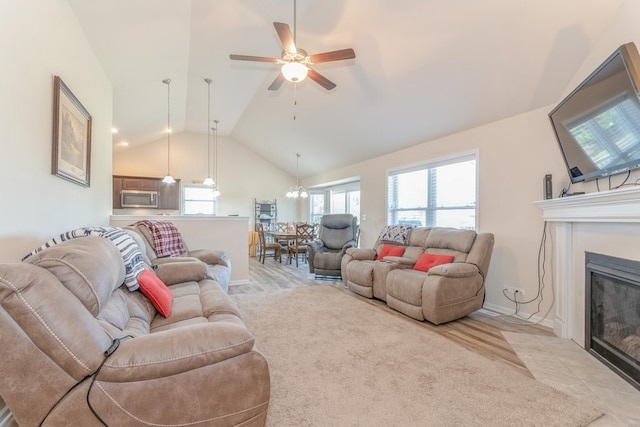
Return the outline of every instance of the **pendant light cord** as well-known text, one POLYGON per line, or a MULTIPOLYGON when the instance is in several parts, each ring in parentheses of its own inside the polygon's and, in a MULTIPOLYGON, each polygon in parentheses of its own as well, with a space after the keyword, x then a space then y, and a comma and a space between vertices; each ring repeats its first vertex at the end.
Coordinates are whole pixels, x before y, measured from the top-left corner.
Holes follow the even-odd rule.
POLYGON ((208 130, 207 138, 208 158, 208 168, 207 173, 209 178, 211 175, 211 128, 210 124, 211 120, 211 84, 212 80, 208 78, 204 80, 208 83, 208 122, 207 126, 208 130))
POLYGON ((170 85, 171 79, 166 79, 162 81, 167 85, 167 103, 168 107, 167 112, 167 175, 170 176, 170 137, 171 133, 170 120, 170 85))
POLYGON ((214 179, 217 186, 218 181, 217 177, 218 165, 218 161, 217 163, 218 157, 218 125, 219 121, 214 119, 215 126, 214 131, 214 146, 215 144, 214 151, 215 156, 214 163, 215 168, 214 175, 214 179))

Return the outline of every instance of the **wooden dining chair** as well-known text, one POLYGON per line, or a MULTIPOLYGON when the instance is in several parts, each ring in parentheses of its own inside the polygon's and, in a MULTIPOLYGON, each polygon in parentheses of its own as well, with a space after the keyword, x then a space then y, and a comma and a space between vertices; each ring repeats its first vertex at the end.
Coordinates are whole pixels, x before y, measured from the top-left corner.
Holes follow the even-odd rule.
MULTIPOLYGON (((283 222, 279 222, 277 223, 276 224, 276 228, 278 233, 285 233, 288 231, 289 227, 289 223, 283 222)), ((285 240, 279 239, 277 242, 280 244, 282 251, 286 253, 288 250, 289 240, 285 240)))
POLYGON ((307 259, 307 255, 309 247, 308 244, 314 240, 313 232, 314 230, 314 226, 306 223, 296 224, 295 229, 296 235, 295 239, 289 243, 288 250, 287 261, 290 265, 295 254, 296 266, 297 268, 299 264, 299 256, 302 254, 306 263, 307 259))
POLYGON ((279 243, 275 242, 267 242, 265 236, 264 227, 262 223, 257 223, 257 229, 259 236, 260 243, 259 248, 259 261, 264 264, 266 256, 273 256, 274 260, 278 260, 281 264, 282 258, 282 249, 279 243))

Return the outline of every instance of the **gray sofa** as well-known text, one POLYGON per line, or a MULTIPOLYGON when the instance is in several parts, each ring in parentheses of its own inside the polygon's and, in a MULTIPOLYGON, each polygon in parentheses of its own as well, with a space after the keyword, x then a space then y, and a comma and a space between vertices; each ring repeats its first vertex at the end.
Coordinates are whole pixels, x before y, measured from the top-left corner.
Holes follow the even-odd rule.
POLYGON ((376 298, 387 302, 388 306, 418 320, 427 320, 435 324, 439 324, 460 318, 482 307, 485 292, 484 283, 488 271, 495 237, 490 233, 478 233, 474 231, 449 228, 429 228, 419 227, 408 230, 405 235, 393 240, 385 240, 384 231, 372 249, 354 248, 347 249, 341 264, 343 282, 355 293, 370 298, 376 298), (415 265, 423 253, 438 255, 447 255, 453 257, 452 262, 436 266, 426 272, 413 270, 415 265), (404 250, 403 256, 390 256, 381 261, 376 258, 384 245, 402 246, 404 250))
POLYGON ((319 225, 318 236, 314 241, 310 243, 308 252, 310 273, 314 273, 317 276, 341 277, 341 260, 347 249, 356 246, 357 232, 357 218, 350 214, 327 214, 322 217, 319 225))
POLYGON ((199 260, 185 260, 157 265, 155 271, 170 290, 173 299, 171 313, 166 317, 159 314, 150 301, 140 291, 132 291, 123 284, 126 269, 122 254, 111 240, 103 237, 89 236, 67 240, 29 256, 23 263, 0 264, 0 334, 3 344, 0 348, 0 393, 19 425, 138 426, 162 425, 223 426, 265 426, 270 394, 270 378, 266 358, 256 349, 254 336, 245 326, 235 305, 217 282, 208 278, 208 266, 199 260))

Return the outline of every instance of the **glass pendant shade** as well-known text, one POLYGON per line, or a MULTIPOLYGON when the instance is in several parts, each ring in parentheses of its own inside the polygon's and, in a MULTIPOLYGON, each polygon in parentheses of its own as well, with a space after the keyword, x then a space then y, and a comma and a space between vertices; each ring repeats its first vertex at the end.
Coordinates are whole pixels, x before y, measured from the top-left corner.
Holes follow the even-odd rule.
POLYGON ((281 71, 286 80, 293 82, 300 82, 304 80, 307 76, 308 72, 308 68, 303 64, 296 61, 292 61, 282 65, 281 71))

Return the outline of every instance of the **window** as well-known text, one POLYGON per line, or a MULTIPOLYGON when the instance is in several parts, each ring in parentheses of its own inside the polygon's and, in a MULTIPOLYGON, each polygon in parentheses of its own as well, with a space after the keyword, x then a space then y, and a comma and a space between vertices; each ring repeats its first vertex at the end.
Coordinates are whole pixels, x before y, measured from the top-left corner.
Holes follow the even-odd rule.
POLYGON ((310 193, 310 223, 312 224, 319 223, 321 218, 324 213, 325 209, 324 210, 325 202, 325 196, 324 192, 320 193, 310 193))
POLYGON ((217 214, 217 201, 213 194, 214 190, 214 187, 198 184, 183 184, 182 189, 182 213, 185 215, 213 215, 217 214))
POLYGON ((438 227, 452 227, 470 229, 475 229, 476 211, 476 158, 475 153, 446 160, 390 172, 388 176, 388 225, 407 224, 417 226, 438 227))
POLYGON ((319 223, 323 214, 328 213, 334 214, 343 213, 350 213, 359 219, 360 211, 360 195, 359 182, 343 185, 330 187, 314 192, 310 193, 310 219, 311 223, 319 223))

